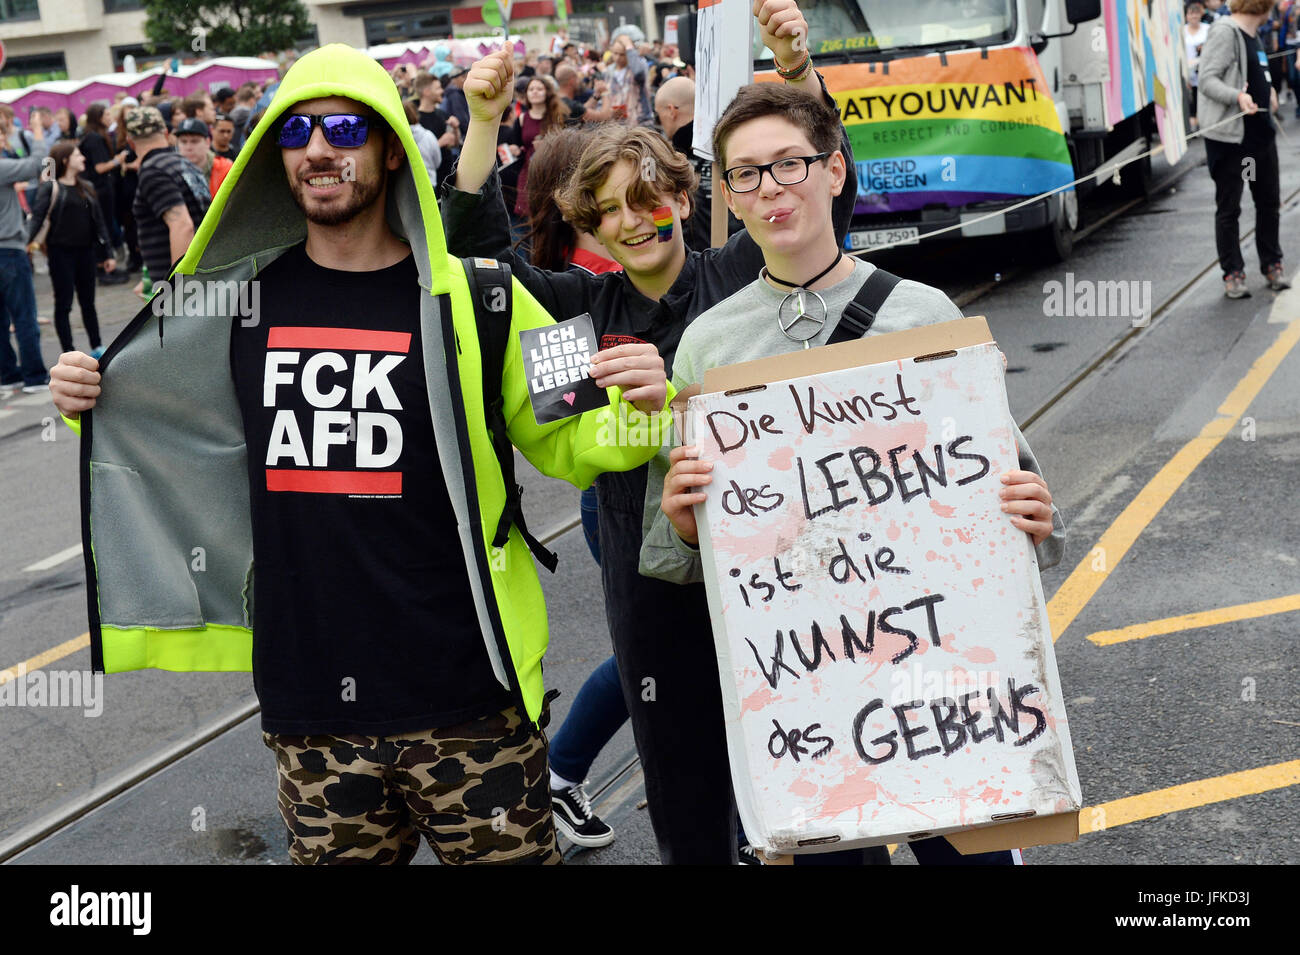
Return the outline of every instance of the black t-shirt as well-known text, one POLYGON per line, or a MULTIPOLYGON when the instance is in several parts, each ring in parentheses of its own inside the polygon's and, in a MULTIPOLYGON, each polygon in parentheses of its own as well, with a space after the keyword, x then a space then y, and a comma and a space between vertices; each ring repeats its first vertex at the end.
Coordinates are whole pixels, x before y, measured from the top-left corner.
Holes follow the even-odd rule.
POLYGON ((96 239, 93 216, 90 202, 80 189, 59 183, 57 211, 53 204, 49 213, 51 224, 47 237, 47 245, 77 248, 83 248, 93 245, 96 239))
POLYGON ((86 166, 84 176, 94 184, 97 190, 103 189, 107 185, 111 171, 102 173, 96 171, 97 164, 108 162, 113 158, 113 154, 103 136, 93 131, 87 131, 79 143, 79 148, 85 158, 86 166))
POLYGON ((425 378, 419 320, 420 289, 413 256, 383 271, 351 272, 328 269, 313 263, 300 243, 260 273, 259 323, 249 329, 234 321, 230 358, 248 446, 254 556, 254 679, 267 732, 384 735, 449 726, 505 708, 510 696, 492 674, 435 442, 425 378))
POLYGON ((1267 58, 1258 37, 1244 34, 1247 52, 1247 90, 1259 108, 1258 113, 1244 117, 1244 136, 1243 141, 1245 145, 1265 143, 1274 138, 1274 132, 1270 118, 1270 78, 1267 65, 1267 58))
POLYGON ((561 97, 564 103, 569 112, 569 116, 566 120, 566 125, 583 125, 585 114, 585 107, 578 102, 567 97, 561 97))
MULTIPOLYGON (((447 121, 449 114, 440 107, 428 112, 418 111, 419 123, 434 134, 435 138, 441 138, 447 130, 447 121)), ((456 161, 452 147, 440 146, 442 156, 440 170, 450 170, 456 161)))

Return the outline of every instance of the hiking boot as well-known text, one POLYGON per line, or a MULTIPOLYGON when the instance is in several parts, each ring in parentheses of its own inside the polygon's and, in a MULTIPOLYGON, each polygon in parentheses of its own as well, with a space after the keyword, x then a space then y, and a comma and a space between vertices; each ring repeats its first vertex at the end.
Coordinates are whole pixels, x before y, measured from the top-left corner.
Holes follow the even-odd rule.
POLYGON ((552 789, 551 797, 554 822, 558 831, 575 844, 590 848, 605 846, 615 839, 615 832, 592 812, 589 799, 583 789, 585 782, 565 789, 552 789))
POLYGON ((1238 299, 1252 296, 1246 285, 1245 273, 1241 271, 1224 274, 1225 296, 1231 299, 1238 299))
POLYGON ((1270 290, 1281 291, 1291 288, 1291 284, 1286 279, 1282 263, 1278 262, 1268 268, 1265 273, 1270 290))

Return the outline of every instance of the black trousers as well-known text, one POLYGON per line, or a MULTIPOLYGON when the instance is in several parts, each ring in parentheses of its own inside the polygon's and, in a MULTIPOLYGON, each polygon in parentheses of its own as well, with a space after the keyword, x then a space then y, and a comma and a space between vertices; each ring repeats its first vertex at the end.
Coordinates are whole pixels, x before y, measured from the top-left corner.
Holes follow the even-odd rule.
POLYGON ((1244 271, 1244 261, 1240 246, 1239 223, 1243 188, 1248 181, 1256 212, 1255 239, 1262 273, 1283 260, 1280 242, 1280 192, 1279 163, 1275 136, 1262 143, 1229 143, 1206 139, 1205 144, 1208 170, 1216 185, 1215 237, 1218 256, 1223 274, 1244 271))
POLYGON ((91 349, 100 347, 101 343, 95 303, 96 265, 92 246, 81 247, 49 245, 47 249, 50 277, 54 293, 54 324, 61 348, 65 353, 74 349, 70 320, 74 289, 81 311, 83 324, 89 338, 91 349))
POLYGON ((638 574, 646 470, 644 466, 629 472, 603 474, 597 484, 600 514, 601 567, 609 628, 644 776, 650 816, 663 864, 734 864, 737 860, 736 826, 718 673, 704 585, 680 586, 638 574))
MULTIPOLYGON (((649 812, 663 864, 728 864, 737 863, 737 811, 732 790, 719 676, 705 589, 702 584, 682 586, 639 575, 638 570, 646 478, 645 466, 624 473, 606 473, 597 480, 601 566, 609 629, 644 776, 649 812)), ((1010 852, 960 857, 943 838, 937 837, 912 844, 920 864, 1011 864, 1010 852)), ((877 847, 795 857, 795 865, 889 865, 887 848, 877 847)))

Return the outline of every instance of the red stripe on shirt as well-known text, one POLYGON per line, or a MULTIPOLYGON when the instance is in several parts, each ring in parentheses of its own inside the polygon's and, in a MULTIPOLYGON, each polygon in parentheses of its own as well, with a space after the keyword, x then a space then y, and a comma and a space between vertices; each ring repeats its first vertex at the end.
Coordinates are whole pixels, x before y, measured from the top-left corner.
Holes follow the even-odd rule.
POLYGON ((325 471, 282 469, 266 469, 267 491, 346 494, 383 494, 400 495, 402 491, 402 471, 383 472, 365 471, 325 471))
POLYGON ((290 348, 396 352, 407 353, 410 347, 411 333, 403 333, 358 329, 303 326, 305 327, 274 327, 269 330, 267 348, 290 348))

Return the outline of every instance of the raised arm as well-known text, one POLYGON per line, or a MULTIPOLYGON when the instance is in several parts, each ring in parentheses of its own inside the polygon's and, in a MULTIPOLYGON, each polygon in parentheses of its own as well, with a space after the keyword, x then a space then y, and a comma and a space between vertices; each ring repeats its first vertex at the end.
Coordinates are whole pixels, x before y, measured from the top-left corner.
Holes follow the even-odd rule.
POLYGON ((476 193, 483 187, 496 164, 496 138, 501 116, 509 106, 514 96, 514 70, 513 53, 503 50, 485 57, 474 64, 466 78, 463 87, 470 116, 470 125, 466 132, 453 184, 463 192, 476 193))
MULTIPOLYGON (((773 53, 775 62, 783 69, 797 67, 808 51, 808 25, 794 0, 755 0, 754 9, 763 41, 773 53)), ((736 289, 749 282, 764 264, 762 252, 746 231, 742 230, 731 237, 721 249, 706 253, 707 267, 720 273, 720 282, 736 289)), ((841 121, 840 150, 845 159, 846 177, 840 194, 832 201, 832 220, 838 245, 843 246, 852 222, 857 196, 856 164, 847 132, 841 121)), ((838 104, 828 91, 822 78, 811 66, 801 77, 786 83, 820 98, 839 113, 838 104)))
POLYGON ((536 268, 513 248, 508 214, 505 206, 496 169, 496 132, 501 115, 513 94, 513 58, 501 53, 490 55, 474 65, 464 85, 471 121, 457 166, 440 178, 439 203, 448 250, 452 255, 496 258, 509 264, 517 280, 559 321, 591 310, 589 302, 600 278, 574 272, 556 273, 536 268))

